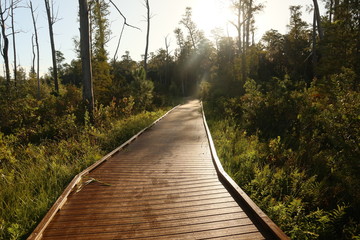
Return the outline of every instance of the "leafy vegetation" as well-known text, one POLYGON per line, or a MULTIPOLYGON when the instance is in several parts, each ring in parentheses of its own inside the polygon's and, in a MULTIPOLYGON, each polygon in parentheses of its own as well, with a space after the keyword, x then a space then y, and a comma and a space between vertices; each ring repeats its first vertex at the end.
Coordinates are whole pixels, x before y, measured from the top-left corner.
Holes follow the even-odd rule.
POLYGON ((0 200, 0 220, 1 226, 0 239, 20 239, 27 235, 52 205, 72 178, 83 169, 90 165, 108 152, 112 150, 165 113, 164 109, 154 112, 133 112, 133 101, 123 100, 122 106, 114 103, 107 106, 98 105, 95 115, 95 124, 90 123, 88 117, 80 117, 81 108, 75 106, 81 106, 81 101, 79 91, 76 87, 70 85, 63 89, 60 97, 56 97, 44 92, 48 96, 39 101, 32 94, 34 84, 30 81, 21 86, 21 95, 9 95, 2 89, 0 104, 2 109, 7 110, 8 114, 1 115, 1 128, 4 133, 0 133, 0 200))
MULTIPOLYGON (((293 239, 360 239, 360 229, 359 161, 360 153, 360 100, 358 67, 359 59, 359 49, 355 45, 357 40, 347 38, 344 42, 340 41, 339 33, 352 35, 360 32, 358 21, 351 17, 359 11, 350 2, 340 1, 336 9, 328 9, 337 16, 337 21, 324 17, 321 24, 327 26, 323 40, 311 41, 309 36, 316 33, 311 31, 301 17, 300 6, 290 7, 291 16, 288 34, 283 35, 273 30, 265 34, 261 43, 253 46, 247 56, 252 62, 248 69, 248 78, 239 80, 244 82, 235 92, 232 88, 233 82, 231 77, 237 67, 236 61, 242 61, 240 56, 235 55, 233 62, 229 57, 214 73, 216 77, 203 84, 201 96, 205 101, 206 110, 215 142, 221 159, 227 172, 274 221, 293 239), (341 48, 343 52, 342 58, 335 58, 333 54, 341 48), (317 45, 316 53, 310 47, 312 43, 317 45), (336 28, 343 25, 342 31, 336 28), (233 68, 225 67, 231 63, 233 68), (314 59, 315 54, 320 57, 314 59)), ((220 47, 217 54, 220 58, 224 53, 220 47)))
POLYGON ((336 91, 326 92, 322 83, 315 83, 309 88, 291 86, 289 79, 282 80, 274 79, 271 87, 265 91, 251 79, 245 83, 245 94, 239 98, 232 98, 219 102, 207 102, 206 111, 210 116, 210 125, 220 158, 227 172, 274 221, 293 239, 349 239, 359 235, 360 228, 359 219, 359 166, 358 162, 359 150, 359 120, 360 94, 344 86, 351 86, 353 74, 344 68, 345 73, 331 77, 333 84, 342 88, 336 91), (215 109, 223 109, 227 117, 222 120, 215 109))
POLYGON ((210 125, 220 158, 226 171, 275 222, 293 239, 360 239, 360 207, 359 185, 360 133, 359 52, 359 41, 354 36, 359 33, 358 5, 353 1, 327 1, 328 15, 322 17, 321 26, 327 30, 319 37, 315 26, 312 30, 301 18, 301 6, 294 6, 290 8, 291 15, 288 33, 283 35, 274 30, 267 31, 260 43, 251 45, 247 51, 236 54, 236 48, 232 39, 221 39, 217 51, 217 67, 209 74, 214 77, 201 84, 201 95, 204 101, 210 125), (241 77, 240 71, 247 71, 247 78, 241 77), (245 58, 247 69, 242 67, 245 58), (343 42, 339 34, 346 36, 343 42))

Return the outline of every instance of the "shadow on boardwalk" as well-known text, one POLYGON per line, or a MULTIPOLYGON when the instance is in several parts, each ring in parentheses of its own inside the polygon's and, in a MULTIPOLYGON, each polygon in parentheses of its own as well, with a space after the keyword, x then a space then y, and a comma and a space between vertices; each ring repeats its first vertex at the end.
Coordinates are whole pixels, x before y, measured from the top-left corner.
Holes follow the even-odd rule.
POLYGON ((205 239, 210 238, 233 239, 261 239, 265 238, 243 210, 219 181, 212 159, 209 145, 203 122, 200 101, 192 100, 186 104, 178 107, 127 147, 113 156, 88 174, 88 179, 93 180, 88 184, 83 186, 80 191, 74 191, 70 194, 66 203, 56 214, 43 233, 43 239, 178 239, 205 239))

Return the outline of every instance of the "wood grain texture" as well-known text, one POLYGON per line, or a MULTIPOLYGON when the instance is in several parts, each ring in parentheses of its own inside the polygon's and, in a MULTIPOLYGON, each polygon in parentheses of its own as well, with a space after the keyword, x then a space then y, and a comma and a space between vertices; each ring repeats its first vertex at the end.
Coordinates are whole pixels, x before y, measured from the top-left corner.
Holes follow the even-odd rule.
POLYGON ((92 180, 91 182, 80 187, 73 188, 61 210, 57 211, 42 233, 42 239, 263 239, 267 238, 249 216, 219 180, 217 171, 213 163, 211 151, 204 125, 201 110, 201 104, 197 101, 191 101, 174 110, 130 144, 113 154, 104 162, 91 169, 86 176, 82 176, 83 181, 92 180))

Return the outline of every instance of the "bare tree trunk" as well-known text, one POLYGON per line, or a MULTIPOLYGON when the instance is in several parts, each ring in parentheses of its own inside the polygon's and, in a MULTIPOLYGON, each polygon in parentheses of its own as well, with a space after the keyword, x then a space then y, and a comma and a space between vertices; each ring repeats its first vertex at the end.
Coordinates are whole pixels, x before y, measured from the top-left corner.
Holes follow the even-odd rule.
POLYGON ((196 26, 192 20, 192 10, 189 6, 188 8, 187 6, 185 14, 180 22, 182 24, 183 24, 188 31, 191 41, 192 45, 195 50, 197 50, 197 48, 195 38, 196 30, 196 26))
POLYGON ((170 53, 169 49, 170 47, 170 43, 168 41, 168 36, 166 36, 165 39, 165 47, 167 60, 169 60, 170 53))
POLYGON ((333 17, 333 10, 334 12, 333 7, 334 3, 333 0, 330 0, 329 13, 329 20, 331 24, 333 17))
POLYGON ((313 68, 313 72, 315 72, 317 66, 317 62, 316 45, 316 25, 317 27, 316 14, 314 10, 313 22, 313 26, 312 41, 312 60, 313 68))
MULTIPOLYGON (((241 57, 241 79, 245 78, 246 58, 245 51, 247 50, 245 49, 246 43, 246 26, 247 28, 246 19, 246 13, 245 6, 246 2, 242 0, 235 0, 237 1, 233 1, 233 6, 235 7, 236 11, 237 19, 237 23, 231 22, 230 23, 236 28, 237 32, 237 40, 238 52, 237 54, 240 59, 241 57)), ((234 80, 238 74, 236 74, 236 70, 235 63, 233 63, 233 70, 234 80)))
POLYGON ((82 70, 83 92, 83 100, 87 106, 87 109, 89 113, 90 118, 93 122, 94 118, 94 97, 93 93, 92 72, 91 62, 90 43, 89 17, 89 11, 88 4, 87 0, 79 0, 79 4, 80 26, 80 46, 81 50, 82 70))
POLYGON ((89 1, 88 4, 88 11, 89 27, 89 39, 90 45, 89 43, 90 52, 90 56, 92 60, 94 55, 93 50, 93 18, 92 13, 93 15, 93 9, 92 9, 95 2, 96 1, 89 1))
POLYGON ((14 20, 14 7, 15 9, 14 3, 15 5, 14 0, 12 0, 11 5, 11 26, 12 30, 13 44, 14 62, 14 83, 16 87, 17 81, 17 64, 16 47, 15 31, 14 20))
POLYGON ((35 62, 36 56, 35 49, 34 38, 34 34, 32 34, 31 42, 32 44, 32 57, 33 55, 32 60, 31 72, 34 73, 35 73, 35 62))
POLYGON ((5 16, 6 12, 9 10, 5 3, 4 10, 2 4, 0 4, 0 23, 2 36, 4 44, 1 54, 2 54, 4 61, 5 67, 6 83, 8 88, 10 85, 10 80, 11 82, 10 75, 9 58, 8 53, 9 45, 9 41, 6 32, 6 23, 5 23, 8 16, 5 16))
POLYGON ((243 12, 242 14, 243 20, 242 25, 243 23, 242 41, 242 46, 243 44, 242 51, 242 55, 241 60, 242 58, 241 65, 241 69, 242 81, 245 82, 247 77, 247 69, 246 71, 247 65, 246 61, 247 47, 247 23, 246 25, 247 18, 248 18, 246 9, 244 4, 243 8, 243 12))
POLYGON ((323 38, 323 30, 321 24, 321 19, 319 7, 318 2, 317 0, 313 0, 314 6, 314 13, 316 17, 317 27, 319 35, 320 40, 324 39, 323 38))
POLYGON ((115 64, 117 59, 117 56, 121 41, 125 26, 125 23, 124 23, 121 30, 117 45, 114 55, 113 59, 113 63, 115 64))
POLYGON ((247 49, 250 45, 250 28, 252 17, 252 6, 253 1, 251 0, 250 0, 248 4, 247 14, 246 19, 247 17, 246 28, 246 47, 247 49))
POLYGON ((140 29, 127 23, 127 20, 123 13, 122 13, 115 3, 111 0, 108 1, 115 7, 118 12, 122 17, 124 21, 123 25, 119 38, 116 50, 113 58, 113 62, 115 63, 117 59, 117 55, 119 48, 122 37, 124 30, 125 26, 127 26, 140 30, 140 29))
POLYGON ((35 40, 37 51, 37 84, 38 89, 37 96, 39 100, 41 98, 40 93, 40 81, 39 64, 39 53, 40 53, 38 40, 38 36, 36 22, 34 14, 34 11, 31 0, 30 3, 30 8, 32 16, 34 30, 35 36, 35 40))
POLYGON ((334 21, 338 20, 338 15, 340 0, 334 0, 334 4, 333 19, 334 21))
POLYGON ((242 61, 242 75, 243 81, 246 81, 247 77, 247 55, 250 44, 250 28, 253 17, 253 0, 249 0, 244 6, 244 10, 243 17, 244 17, 243 22, 244 26, 246 25, 246 29, 244 28, 244 33, 245 37, 244 42, 243 56, 242 61))
POLYGON ((53 29, 53 25, 55 22, 55 20, 51 10, 52 7, 50 7, 49 0, 44 0, 47 14, 49 29, 50 40, 52 55, 53 73, 53 74, 55 89, 56 94, 59 94, 58 74, 56 59, 56 51, 55 47, 53 29))
POLYGON ((242 36, 241 31, 242 33, 241 28, 242 24, 241 19, 242 14, 241 13, 241 9, 242 1, 239 1, 239 5, 237 11, 238 9, 238 14, 237 18, 238 22, 236 28, 237 28, 238 36, 238 50, 239 50, 238 54, 240 55, 242 51, 242 36))
POLYGON ((146 43, 144 59, 144 66, 145 74, 147 74, 147 65, 148 51, 149 43, 150 27, 150 11, 149 0, 145 0, 145 2, 147 10, 147 28, 146 43))
POLYGON ((168 41, 168 36, 165 37, 165 41, 166 57, 166 65, 165 74, 165 78, 164 82, 166 86, 170 81, 169 76, 169 66, 170 54, 169 50, 170 46, 170 43, 168 41))

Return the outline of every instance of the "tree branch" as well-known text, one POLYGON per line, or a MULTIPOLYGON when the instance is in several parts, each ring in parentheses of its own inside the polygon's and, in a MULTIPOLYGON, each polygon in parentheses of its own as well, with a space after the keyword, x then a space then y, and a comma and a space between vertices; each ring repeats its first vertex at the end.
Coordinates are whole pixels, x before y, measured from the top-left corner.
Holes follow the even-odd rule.
POLYGON ((120 44, 123 34, 125 26, 126 26, 137 29, 141 31, 141 29, 132 25, 128 24, 127 21, 126 17, 124 15, 117 6, 112 0, 109 0, 109 1, 116 9, 120 15, 121 15, 124 20, 124 21, 119 38, 117 45, 117 46, 113 59, 114 63, 116 62, 117 58, 118 51, 120 46, 120 44))
POLYGON ((126 17, 124 15, 117 6, 112 0, 109 0, 110 3, 115 7, 119 14, 123 17, 124 21, 124 25, 137 29, 141 31, 141 29, 135 26, 128 24, 127 21, 126 17))
POLYGON ((117 59, 117 55, 119 48, 123 33, 125 27, 125 23, 124 23, 121 31, 117 46, 113 59, 114 63, 115 63, 117 59))

